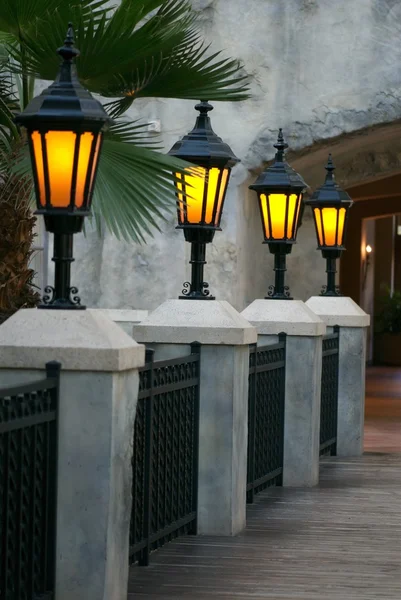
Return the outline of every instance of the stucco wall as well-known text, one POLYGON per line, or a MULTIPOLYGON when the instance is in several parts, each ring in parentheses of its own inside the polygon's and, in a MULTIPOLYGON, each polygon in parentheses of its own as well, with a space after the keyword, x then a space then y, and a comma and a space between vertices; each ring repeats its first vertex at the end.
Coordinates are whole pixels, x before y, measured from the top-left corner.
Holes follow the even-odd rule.
MULTIPOLYGON (((193 0, 194 7, 200 12, 206 40, 243 61, 245 70, 251 77, 252 99, 243 103, 216 103, 211 116, 215 131, 229 143, 243 162, 234 170, 223 219, 223 233, 216 234, 214 245, 208 248, 207 280, 220 299, 228 299, 239 311, 253 299, 266 293, 268 284, 272 282, 271 259, 267 247, 261 245, 261 227, 254 194, 246 189, 256 176, 249 173, 274 155, 272 145, 281 126, 291 147, 297 149, 310 145, 316 140, 328 138, 376 123, 390 121, 401 116, 401 92, 400 47, 401 3, 397 0, 239 0, 193 0)), ((184 243, 182 233, 176 230, 174 213, 145 246, 118 242, 107 233, 102 240, 92 231, 86 237, 76 236, 76 258, 73 280, 88 305, 108 307, 154 308, 168 297, 176 297, 181 291, 181 284, 189 277, 189 245, 184 243)), ((294 296, 304 299, 318 292, 325 279, 323 261, 316 249, 315 235, 307 209, 297 243, 288 261, 288 281, 294 296)), ((163 100, 158 101, 138 100, 130 113, 133 118, 160 119, 166 152, 175 141, 192 127, 195 119, 194 102, 163 100)))

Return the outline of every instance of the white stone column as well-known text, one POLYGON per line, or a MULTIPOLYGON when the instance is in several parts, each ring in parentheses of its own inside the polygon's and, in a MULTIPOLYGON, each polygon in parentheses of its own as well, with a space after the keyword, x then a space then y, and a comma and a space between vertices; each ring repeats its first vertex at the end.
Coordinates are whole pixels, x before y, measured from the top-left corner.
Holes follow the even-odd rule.
POLYGON ((144 364, 144 347, 137 344, 117 325, 99 311, 87 310, 30 310, 20 310, 0 327, 0 385, 11 385, 43 378, 45 363, 52 360, 60 361, 62 367, 60 381, 59 414, 58 481, 56 563, 56 600, 126 600, 128 576, 129 530, 131 511, 132 445, 138 389, 138 367, 144 364))
POLYGON ((261 299, 255 301, 241 313, 258 331, 258 344, 261 346, 276 342, 278 333, 287 334, 286 343, 285 406, 284 425, 284 447, 283 486, 304 487, 317 485, 319 478, 319 452, 322 340, 326 327, 322 320, 311 311, 303 302, 296 300, 287 300, 261 299))
POLYGON ((366 348, 367 329, 370 323, 370 316, 366 313, 349 297, 331 297, 317 296, 309 299, 306 304, 326 323, 327 327, 339 326, 339 378, 338 401, 337 450, 337 455, 345 457, 359 456, 363 454, 364 431, 365 391, 366 348))
POLYGON ((210 535, 235 535, 244 529, 246 521, 247 443, 249 344, 256 343, 257 335, 255 330, 228 302, 211 300, 170 300, 165 302, 139 324, 134 327, 134 338, 155 349, 155 361, 190 354, 190 343, 196 341, 202 344, 200 362, 200 422, 198 500, 198 533, 210 535))

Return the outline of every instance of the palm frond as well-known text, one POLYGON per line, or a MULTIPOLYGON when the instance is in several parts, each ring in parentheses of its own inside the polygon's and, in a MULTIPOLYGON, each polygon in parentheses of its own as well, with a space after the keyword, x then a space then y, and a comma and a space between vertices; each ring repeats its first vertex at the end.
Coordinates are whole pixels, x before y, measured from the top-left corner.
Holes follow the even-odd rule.
POLYGON ((17 98, 14 92, 14 84, 11 76, 7 69, 7 63, 4 62, 0 64, 0 174, 2 174, 8 169, 12 153, 20 138, 19 130, 14 123, 13 118, 18 109, 18 103, 17 98))
POLYGON ((64 20, 64 29, 71 18, 75 8, 78 4, 82 15, 87 18, 91 15, 94 19, 108 9, 108 0, 1 0, 0 7, 0 31, 4 34, 13 35, 20 41, 24 40, 24 35, 31 33, 36 30, 39 35, 40 29, 39 21, 44 18, 46 21, 46 16, 50 17, 57 12, 64 20))
MULTIPOLYGON (((115 236, 128 240, 143 241, 176 206, 174 182, 177 174, 188 168, 188 164, 155 151, 155 137, 148 133, 146 124, 118 119, 130 106, 137 97, 159 97, 220 100, 244 100, 247 96, 247 77, 241 73, 239 61, 223 58, 219 52, 212 53, 209 47, 203 43, 196 25, 196 16, 188 0, 123 0, 113 14, 107 11, 106 0, 1 0, 6 3, 0 7, 0 28, 14 35, 14 25, 24 23, 24 28, 18 30, 18 43, 5 42, 15 66, 14 72, 24 77, 27 90, 27 76, 50 80, 55 78, 59 65, 59 56, 54 52, 64 38, 68 19, 73 21, 76 35, 76 43, 82 54, 77 60, 78 75, 83 84, 92 91, 112 99, 107 106, 109 113, 117 120, 105 137, 100 161, 93 205, 94 218, 98 225, 104 223, 115 236), (27 16, 32 17, 30 25, 27 16)), ((23 177, 31 171, 26 151, 20 161, 14 161, 13 172, 23 177)))
POLYGON ((105 135, 107 140, 116 141, 122 143, 133 143, 137 146, 144 146, 150 149, 156 150, 157 149, 161 149, 162 147, 158 139, 153 135, 149 134, 148 125, 147 123, 143 123, 138 120, 136 121, 131 121, 120 119, 122 120, 115 120, 105 135))
POLYGON ((93 210, 97 223, 103 218, 107 227, 117 238, 142 242, 147 235, 151 236, 154 229, 159 229, 158 222, 175 209, 176 200, 174 183, 176 179, 175 173, 181 173, 189 167, 188 163, 132 143, 123 143, 112 137, 108 139, 105 136, 93 201, 93 210))
MULTIPOLYGON (((242 100, 248 97, 247 76, 239 73, 241 66, 237 60, 221 58, 220 52, 210 53, 209 47, 203 44, 195 22, 196 16, 187 0, 150 0, 142 2, 135 0, 125 0, 112 15, 86 16, 80 6, 71 6, 75 27, 77 44, 82 54, 77 60, 78 74, 84 85, 93 92, 109 98, 117 98, 111 107, 114 117, 123 114, 137 97, 162 97, 192 99, 207 98, 211 100, 242 100), (157 7, 157 11, 149 16, 146 10, 157 7)), ((54 51, 59 45, 65 33, 65 19, 59 9, 51 14, 51 23, 44 18, 37 21, 35 31, 26 34, 24 39, 25 55, 25 64, 28 71, 43 79, 53 80, 57 72, 59 60, 54 51)), ((21 61, 20 48, 11 50, 16 63, 21 61)))

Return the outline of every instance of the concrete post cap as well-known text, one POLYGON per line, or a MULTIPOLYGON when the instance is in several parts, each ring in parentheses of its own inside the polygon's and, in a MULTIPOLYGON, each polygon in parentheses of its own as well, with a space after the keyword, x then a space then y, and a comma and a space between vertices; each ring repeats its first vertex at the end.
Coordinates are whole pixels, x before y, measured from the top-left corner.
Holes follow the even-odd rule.
POLYGON ((242 316, 255 326, 259 335, 276 335, 280 333, 285 333, 292 336, 320 336, 325 334, 326 330, 326 325, 306 304, 299 300, 289 300, 257 299, 242 312, 242 316))
POLYGON ((172 299, 165 302, 161 305, 139 324, 134 325, 133 332, 134 337, 144 343, 189 344, 195 341, 210 345, 247 345, 257 342, 257 333, 253 326, 226 301, 206 300, 190 300, 172 299))
POLYGON ((138 344, 115 323, 101 311, 91 310, 82 310, 22 309, 0 326, 0 368, 31 369, 43 369, 46 362, 53 360, 60 361, 64 370, 91 371, 123 371, 141 367, 144 363, 145 348, 138 344))
POLYGON ((324 321, 327 326, 358 327, 368 327, 370 323, 370 316, 366 313, 349 297, 345 297, 313 296, 305 304, 324 321))

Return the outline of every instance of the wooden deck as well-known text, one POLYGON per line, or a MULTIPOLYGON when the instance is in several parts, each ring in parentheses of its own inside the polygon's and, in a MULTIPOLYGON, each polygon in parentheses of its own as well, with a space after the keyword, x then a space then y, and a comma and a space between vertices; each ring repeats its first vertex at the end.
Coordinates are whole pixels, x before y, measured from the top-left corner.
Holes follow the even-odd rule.
POLYGON ((322 462, 320 486, 316 488, 306 489, 273 488, 257 497, 255 504, 249 508, 247 531, 234 538, 183 537, 152 555, 151 566, 131 568, 128 599, 171 600, 269 600, 401 600, 401 453, 386 454, 390 450, 401 449, 401 419, 400 404, 401 374, 379 372, 379 379, 370 372, 367 407, 368 431, 373 432, 367 444, 375 452, 367 453, 361 458, 346 460, 331 458, 322 462), (388 387, 388 375, 394 385, 388 387))
POLYGON ((373 367, 368 369, 367 374, 366 397, 365 426, 365 450, 377 452, 401 452, 401 369, 392 367, 373 367))

